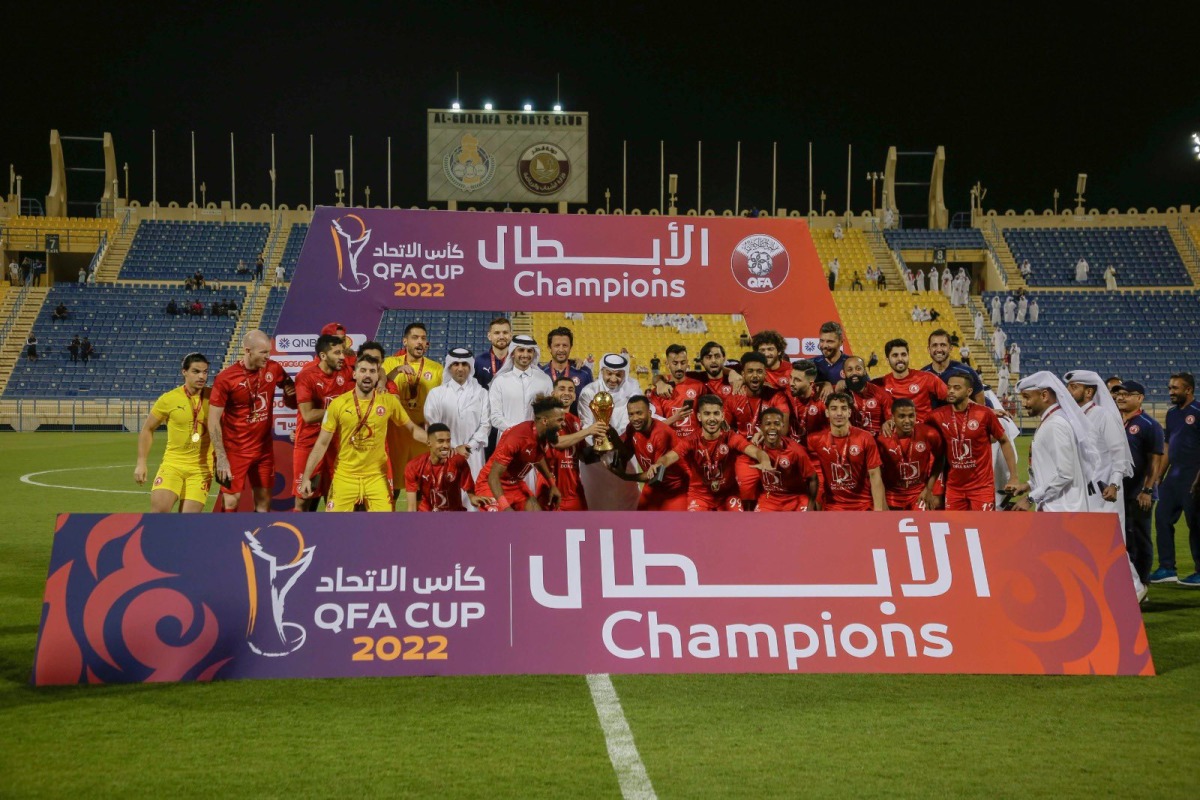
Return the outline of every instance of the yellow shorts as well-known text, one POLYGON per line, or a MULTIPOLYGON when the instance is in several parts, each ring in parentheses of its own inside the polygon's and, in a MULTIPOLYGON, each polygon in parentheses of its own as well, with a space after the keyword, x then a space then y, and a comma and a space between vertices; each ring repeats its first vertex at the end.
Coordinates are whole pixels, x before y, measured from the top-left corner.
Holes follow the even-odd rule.
POLYGON ((207 499, 212 480, 212 473, 194 468, 187 469, 164 463, 160 467, 153 481, 152 490, 167 490, 173 493, 182 500, 204 503, 207 499))
POLYGON ((357 504, 363 503, 370 512, 393 511, 391 491, 386 477, 382 475, 367 477, 344 476, 341 472, 336 472, 329 489, 326 510, 334 512, 352 512, 357 504))

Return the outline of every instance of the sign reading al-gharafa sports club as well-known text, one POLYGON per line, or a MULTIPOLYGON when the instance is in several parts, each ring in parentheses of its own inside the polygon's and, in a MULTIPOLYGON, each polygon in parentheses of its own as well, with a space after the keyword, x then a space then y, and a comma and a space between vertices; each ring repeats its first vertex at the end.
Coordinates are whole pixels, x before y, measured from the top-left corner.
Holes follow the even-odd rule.
POLYGON ((588 115, 582 112, 484 111, 432 109, 427 112, 428 147, 427 196, 429 201, 524 203, 588 202, 588 115))

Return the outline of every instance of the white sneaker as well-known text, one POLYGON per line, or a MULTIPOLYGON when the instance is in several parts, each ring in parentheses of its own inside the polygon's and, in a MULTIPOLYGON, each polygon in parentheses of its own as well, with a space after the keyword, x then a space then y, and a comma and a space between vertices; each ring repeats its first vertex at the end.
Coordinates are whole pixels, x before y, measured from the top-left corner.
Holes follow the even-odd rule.
POLYGON ((1142 583, 1137 590, 1136 594, 1139 606, 1146 603, 1148 596, 1148 587, 1142 583))

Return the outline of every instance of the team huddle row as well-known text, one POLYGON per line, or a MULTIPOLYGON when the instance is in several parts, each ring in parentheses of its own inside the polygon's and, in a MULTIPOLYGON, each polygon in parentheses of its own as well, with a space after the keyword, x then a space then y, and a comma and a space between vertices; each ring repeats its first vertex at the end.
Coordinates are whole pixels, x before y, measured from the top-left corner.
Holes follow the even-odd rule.
POLYGON ((406 327, 401 351, 389 356, 380 343, 368 342, 351 352, 343 326, 327 324, 317 342, 315 358, 292 379, 270 357, 270 338, 257 330, 246 335, 242 359, 222 371, 207 390, 208 360, 192 353, 183 361, 183 385, 158 399, 143 429, 135 478, 144 483, 152 431, 166 421, 169 443, 151 492, 152 511, 201 510, 214 476, 221 486, 221 508, 235 510, 244 492, 253 492, 255 509, 267 511, 276 474, 273 410, 277 389, 284 405, 297 411, 292 450, 295 508, 313 511, 324 496, 326 510, 392 510, 403 490, 408 510, 774 510, 995 509, 999 492, 1018 493, 1014 426, 987 406, 978 374, 948 357, 951 337, 939 329, 927 341, 932 362, 922 370, 909 369, 909 343, 896 338, 884 348, 891 374, 870 382, 863 359, 842 353, 842 330, 836 322, 822 325, 819 358, 788 362, 782 335, 766 330, 753 336, 750 351, 730 362, 721 344, 707 342, 694 362, 681 344, 666 349, 665 371, 643 392, 624 354, 608 353, 598 363, 598 377, 569 358, 574 336, 568 327, 557 328, 546 337, 551 359, 542 365, 541 348, 531 337, 513 336, 506 318, 490 324, 488 350, 477 356, 463 347, 450 350, 443 364, 426 358, 429 337, 421 322, 406 327))

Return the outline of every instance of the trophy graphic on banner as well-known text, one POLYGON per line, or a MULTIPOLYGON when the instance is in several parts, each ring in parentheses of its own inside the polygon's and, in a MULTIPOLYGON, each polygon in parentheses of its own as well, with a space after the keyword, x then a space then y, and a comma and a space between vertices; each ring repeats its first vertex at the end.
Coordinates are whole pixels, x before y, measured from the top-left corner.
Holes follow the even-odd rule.
POLYGON ((241 546, 246 569, 249 597, 249 620, 247 628, 247 641, 252 651, 263 656, 286 656, 303 646, 306 638, 306 629, 298 623, 284 621, 285 599, 297 580, 310 565, 316 547, 305 547, 303 536, 296 527, 279 521, 263 529, 245 532, 246 541, 241 546), (293 557, 290 545, 287 553, 278 556, 267 551, 259 534, 276 530, 294 534, 297 544, 293 557), (261 618, 267 611, 271 615, 269 620, 261 618))
MULTIPOLYGON (((596 420, 606 424, 610 424, 614 409, 614 401, 612 395, 605 391, 599 391, 589 403, 589 407, 595 416, 596 420)), ((607 453, 614 449, 612 444, 607 437, 593 436, 593 450, 598 453, 607 453)))

